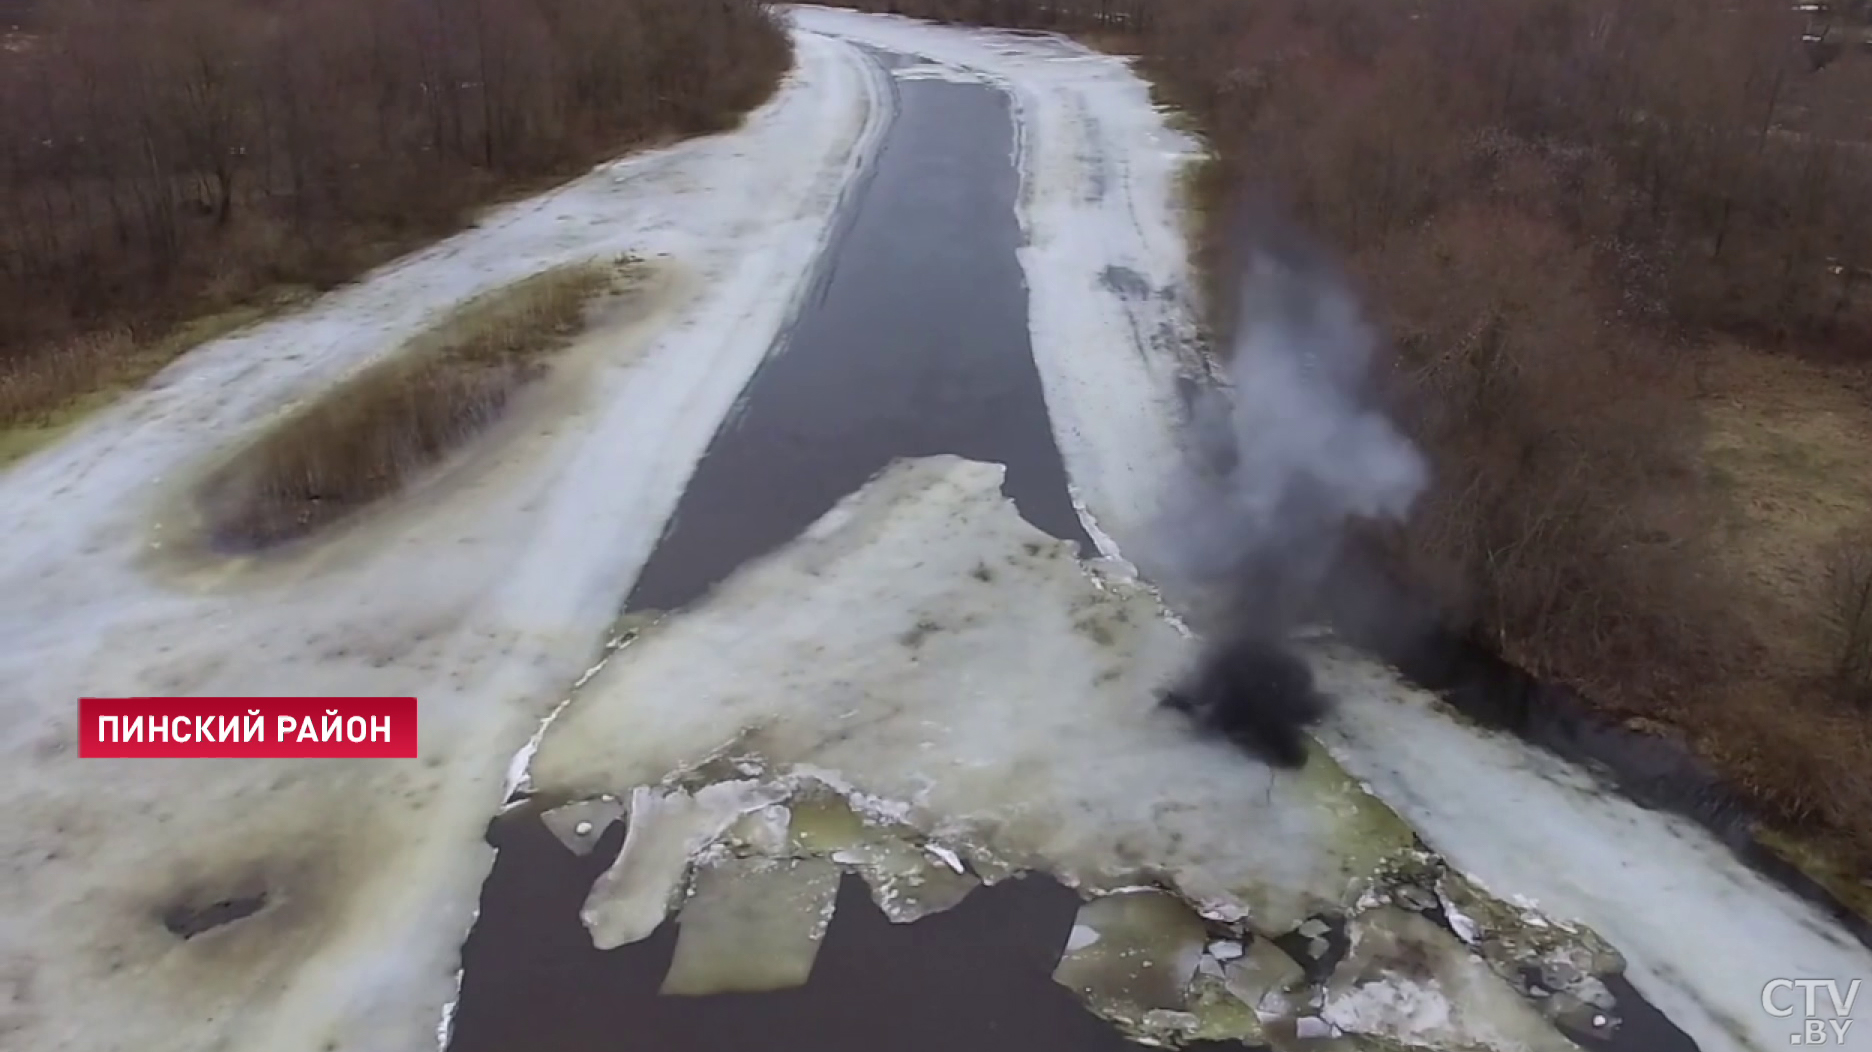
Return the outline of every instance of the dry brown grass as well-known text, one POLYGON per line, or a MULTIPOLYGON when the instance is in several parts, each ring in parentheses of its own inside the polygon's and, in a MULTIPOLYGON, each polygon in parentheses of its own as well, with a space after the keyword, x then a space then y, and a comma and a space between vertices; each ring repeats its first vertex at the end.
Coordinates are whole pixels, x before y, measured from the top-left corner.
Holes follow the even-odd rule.
POLYGON ((1872 532, 1862 527, 1846 533, 1828 547, 1825 558, 1825 592, 1823 604, 1829 635, 1832 679, 1842 698, 1863 713, 1872 713, 1872 532))
POLYGON ((1863 917, 1872 917, 1872 883, 1865 878, 1863 868, 1853 861, 1855 855, 1850 842, 1817 842, 1812 839, 1789 835, 1771 827, 1761 827, 1755 832, 1758 843, 1794 866, 1824 887, 1840 902, 1863 917))
POLYGON ((1213 325, 1223 320, 1223 312, 1217 308, 1231 301, 1230 289, 1224 288, 1226 243, 1225 221, 1229 198, 1229 173, 1226 164, 1219 157, 1212 156, 1187 163, 1179 173, 1177 191, 1183 204, 1184 234, 1191 247, 1191 262, 1204 306, 1205 319, 1213 325))
POLYGON ((1842 703, 1827 681, 1787 674, 1767 662, 1751 672, 1681 702, 1662 717, 1687 732, 1694 749, 1751 799, 1761 817, 1756 836, 1765 846, 1791 861, 1864 916, 1872 917, 1872 886, 1865 883, 1872 861, 1868 856, 1867 814, 1872 812, 1872 740, 1863 714, 1842 703))
POLYGON ((107 386, 117 370, 131 359, 136 351, 135 342, 128 332, 120 329, 81 335, 17 368, 0 373, 0 428, 8 429, 49 426, 67 405, 85 394, 107 386))
POLYGON ((0 370, 0 469, 55 441, 91 412, 144 382, 195 346, 237 331, 307 301, 312 293, 307 289, 284 287, 269 290, 234 306, 190 318, 156 339, 138 340, 128 328, 120 327, 81 334, 36 355, 25 357, 0 370))
POLYGON ((1711 506, 1712 570, 1731 585, 1732 612, 1761 645, 1761 659, 1727 682, 1678 702, 1670 718, 1693 732, 1698 749, 1764 804, 1772 823, 1764 841, 1864 909, 1872 897, 1851 875, 1864 869, 1872 836, 1872 723, 1867 720, 1863 661, 1872 624, 1863 615, 1872 551, 1862 540, 1872 524, 1872 477, 1858 452, 1872 443, 1872 401, 1863 394, 1863 371, 1723 344, 1709 354, 1701 406, 1706 425, 1702 457, 1711 506))
POLYGON ((637 264, 623 260, 611 265, 574 265, 548 271, 471 300, 388 359, 339 387, 277 427, 204 482, 199 493, 211 545, 221 551, 254 551, 297 540, 394 492, 496 421, 519 390, 548 371, 547 356, 582 332, 592 300, 627 283, 637 264))
POLYGON ((1739 612, 1783 666, 1808 676, 1824 673, 1833 657, 1826 624, 1827 552, 1840 536, 1872 525, 1872 470, 1867 469, 1863 451, 1872 448, 1872 402, 1853 388, 1858 370, 1763 354, 1731 343, 1711 351, 1701 404, 1706 426, 1702 456, 1718 512, 1715 527, 1720 572, 1738 585, 1739 612))
POLYGON ((1146 54, 1145 44, 1142 38, 1136 34, 1113 30, 1095 30, 1075 34, 1075 39, 1089 48, 1108 54, 1129 58, 1141 57, 1146 54))

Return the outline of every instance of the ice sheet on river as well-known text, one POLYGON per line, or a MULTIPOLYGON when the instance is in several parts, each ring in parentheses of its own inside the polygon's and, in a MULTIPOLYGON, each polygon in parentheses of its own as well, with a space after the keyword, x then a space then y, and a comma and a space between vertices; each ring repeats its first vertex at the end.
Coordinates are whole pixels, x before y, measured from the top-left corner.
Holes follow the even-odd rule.
MULTIPOLYGON (((1046 871, 1091 895, 1155 884, 1176 891, 1224 934, 1282 936, 1318 915, 1354 915, 1388 901, 1398 886, 1415 882, 1424 902, 1442 876, 1405 825, 1320 751, 1302 774, 1277 776, 1227 746, 1192 736, 1181 721, 1156 708, 1153 690, 1190 658, 1192 645, 1150 591, 1103 563, 1082 564, 1063 546, 1024 521, 1000 492, 1001 467, 939 457, 897 463, 779 552, 739 571, 691 610, 668 617, 611 658, 545 733, 530 773, 541 792, 575 798, 703 784, 756 807, 749 785, 836 785, 860 811, 895 823, 964 858, 991 879, 1022 868, 1046 871)), ((1551 927, 1562 945, 1616 968, 1588 932, 1551 927)), ((1484 924, 1521 925, 1515 910, 1481 914, 1484 924)), ((706 826, 723 840, 729 823, 712 810, 706 826)), ((650 894, 667 903, 666 869, 650 894)), ((1505 974, 1516 962, 1489 961, 1505 974)))

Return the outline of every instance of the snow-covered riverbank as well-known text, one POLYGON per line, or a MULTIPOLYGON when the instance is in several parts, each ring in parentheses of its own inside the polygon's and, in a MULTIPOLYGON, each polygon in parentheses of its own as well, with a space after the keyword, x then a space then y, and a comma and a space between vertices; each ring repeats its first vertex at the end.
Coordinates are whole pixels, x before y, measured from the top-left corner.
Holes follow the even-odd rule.
POLYGON ((778 96, 737 131, 634 157, 489 216, 479 227, 387 268, 299 313, 200 349, 62 443, 0 475, 0 737, 11 815, 0 835, 0 1018, 0 1031, 27 1048, 403 1050, 434 1046, 436 1020, 454 992, 457 952, 490 860, 482 829, 501 801, 508 759, 591 660, 709 439, 793 309, 855 175, 889 119, 885 75, 849 44, 802 33, 797 68, 778 96), (272 417, 383 354, 464 299, 553 265, 628 252, 662 264, 674 278, 649 324, 592 333, 566 355, 579 369, 572 391, 548 382, 442 484, 359 517, 313 552, 270 566, 162 567, 158 513, 180 487, 272 417), (79 762, 71 752, 78 696, 178 694, 418 695, 423 762, 79 762), (182 942, 157 921, 163 908, 264 891, 271 905, 254 918, 182 942))

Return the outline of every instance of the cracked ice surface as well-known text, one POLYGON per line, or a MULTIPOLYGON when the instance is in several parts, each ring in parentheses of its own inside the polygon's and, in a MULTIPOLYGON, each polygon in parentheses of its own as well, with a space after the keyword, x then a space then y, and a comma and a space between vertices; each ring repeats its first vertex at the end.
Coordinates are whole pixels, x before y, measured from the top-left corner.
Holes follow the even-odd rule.
POLYGON ((787 854, 820 855, 862 876, 878 908, 894 923, 907 923, 956 906, 980 881, 966 872, 957 856, 936 845, 914 846, 906 835, 911 832, 857 813, 843 798, 829 791, 803 793, 793 799, 788 830, 787 854))
POLYGON ((1185 991, 1194 976, 1203 951, 1206 928, 1181 900, 1159 891, 1145 890, 1108 895, 1083 904, 1053 978, 1099 1008, 1103 1016, 1140 1024, 1152 1010, 1176 1010, 1185 1006, 1185 991))
MULTIPOLYGON (((777 797, 751 787, 798 787, 816 781, 844 795, 870 822, 897 822, 961 855, 990 878, 1024 868, 1048 872, 1089 894, 1132 893, 1119 900, 1088 906, 1061 976, 1096 995, 1091 1006, 1140 1033, 1252 1033, 1259 1023, 1229 988, 1257 984, 1241 964, 1187 981, 1207 940, 1203 921, 1170 895, 1147 896, 1183 918, 1171 931, 1176 976, 1161 990, 1127 990, 1124 975, 1095 976, 1091 964, 1144 938, 1120 905, 1150 883, 1170 887, 1212 920, 1269 935, 1290 932, 1316 913, 1357 912, 1384 905, 1396 870, 1423 862, 1408 829, 1321 752, 1301 775, 1277 777, 1229 747, 1191 736, 1181 722, 1156 709, 1152 689, 1189 657, 1190 640, 1169 623, 1154 594, 1102 563, 1080 564, 1066 547, 1026 523, 999 491, 1004 469, 947 456, 898 462, 779 552, 739 570, 703 602, 650 628, 597 673, 543 737, 530 776, 543 792, 576 797, 631 790, 665 799, 712 767, 731 773, 694 794, 716 791, 736 800, 675 838, 706 866, 720 843, 779 845, 777 797)), ((785 849, 881 868, 846 845, 867 840, 830 813, 789 827, 785 849)), ((632 915, 638 932, 671 901, 674 855, 660 855, 651 880, 614 882, 601 897, 646 897, 655 909, 632 915)), ((1451 1022, 1477 1048, 1495 1048, 1489 1028, 1451 1022)), ((1493 977, 1489 962, 1447 935, 1450 951, 1493 977)), ((1281 1007, 1262 994, 1290 981, 1264 978, 1250 998, 1265 1010, 1281 1007)), ((1256 939, 1246 959, 1261 968, 1269 947, 1256 939)))
MULTIPOLYGON (((1343 764, 1385 796, 1450 864, 1474 875, 1467 888, 1447 883, 1441 890, 1463 919, 1457 927, 1490 927, 1502 904, 1476 897, 1483 882, 1493 893, 1539 907, 1546 923, 1576 922, 1606 937, 1629 963, 1625 977, 1706 1052, 1765 1052, 1799 1038, 1799 1018, 1777 1018, 1760 1010, 1761 990, 1772 978, 1790 976, 1872 977, 1872 956, 1850 933, 1737 859, 1726 846, 1682 818, 1646 809, 1606 789, 1584 771, 1508 735, 1452 718, 1434 696, 1405 685, 1392 673, 1339 646, 1321 645, 1312 657, 1323 687, 1341 698, 1341 707, 1321 735, 1343 764)), ((1504 944, 1486 934, 1474 940, 1481 953, 1523 954, 1543 931, 1525 926, 1504 944)), ((1572 977, 1583 963, 1550 947, 1540 950, 1543 973, 1572 977)), ((1572 1011, 1588 1020, 1604 999, 1590 982, 1568 992, 1580 1002, 1572 1011)), ((1838 1048, 1872 1050, 1872 1032, 1852 1028, 1838 1048)))
POLYGON ((834 911, 840 873, 831 862, 820 859, 727 858, 709 865, 696 877, 694 892, 681 911, 677 944, 660 992, 669 995, 694 996, 714 993, 767 991, 802 985, 808 980, 820 945, 834 911))
POLYGON ((1353 906, 1385 861, 1411 847, 1410 831, 1322 754, 1299 777, 1275 777, 1224 745, 1193 738, 1180 720, 1156 709, 1153 692, 1188 657, 1190 642, 1166 621, 1152 592, 1077 563, 1068 548, 1025 522, 1000 492, 1002 467, 939 457, 896 464, 777 556, 742 569, 697 608, 652 628, 599 672, 544 737, 530 774, 543 792, 583 796, 648 784, 729 747, 780 765, 809 765, 834 771, 860 791, 905 803, 910 824, 1020 867, 1047 870, 1086 890, 1113 890, 1160 875, 1214 916, 1247 916, 1256 929, 1282 933, 1317 911, 1353 906))
POLYGON ((1451 1052, 1475 1049, 1511 1048, 1531 1052, 1569 1052, 1577 1047, 1554 1030, 1541 1015, 1450 934, 1422 916, 1393 907, 1383 907, 1359 916, 1350 927, 1351 950, 1326 992, 1320 1018, 1344 1032, 1386 1038, 1408 1046, 1429 1047, 1451 1052))
MULTIPOLYGON (((1428 920, 1387 901, 1435 901, 1435 893, 1406 881, 1367 893, 1350 925, 1350 955, 1312 982, 1296 959, 1264 938, 1212 938, 1218 925, 1199 916, 1184 899, 1149 886, 1120 889, 1086 902, 1061 947, 1054 978, 1135 1041, 1158 1046, 1198 1040, 1239 1040, 1286 1049, 1313 1034, 1332 1041, 1311 1051, 1392 1052, 1404 1048, 1434 1048, 1441 1052, 1572 1052, 1573 1047, 1491 967, 1495 962, 1428 920)), ((632 807, 644 832, 593 887, 585 914, 596 944, 612 945, 620 917, 640 939, 662 922, 671 904, 681 899, 677 948, 660 992, 677 995, 780 990, 806 983, 833 915, 840 870, 860 873, 891 920, 905 923, 951 907, 975 885, 960 854, 897 824, 887 801, 850 794, 810 768, 779 775, 742 756, 721 755, 677 773, 662 786, 633 789, 632 807), (724 769, 744 776, 717 782, 724 769)), ((1325 933, 1330 926, 1315 918, 1296 928, 1300 935, 1325 933)), ((1533 947, 1509 963, 1512 971, 1540 958, 1533 947)), ((565 845, 578 852, 589 845, 575 838, 565 845)), ((1563 930, 1536 917, 1542 930, 1563 930)))
POLYGON ((631 793, 626 838, 613 864, 596 880, 581 914, 597 949, 610 949, 646 938, 663 922, 682 888, 693 857, 719 840, 741 818, 783 800, 784 791, 747 780, 707 785, 694 794, 638 787, 631 793))

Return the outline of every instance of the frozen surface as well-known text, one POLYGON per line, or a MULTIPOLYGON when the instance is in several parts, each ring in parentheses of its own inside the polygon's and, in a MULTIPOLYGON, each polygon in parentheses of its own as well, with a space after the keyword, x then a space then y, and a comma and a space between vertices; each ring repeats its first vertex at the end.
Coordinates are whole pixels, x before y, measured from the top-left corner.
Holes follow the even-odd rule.
POLYGON ((832 863, 818 859, 729 858, 704 868, 697 876, 693 892, 680 913, 678 940, 660 992, 688 996, 733 992, 762 992, 803 985, 809 979, 818 949, 834 913, 840 873, 832 863))
POLYGON ((1188 657, 1190 641, 1166 621, 1153 593, 1121 578, 1087 571, 1065 547, 1025 522, 1000 492, 1001 467, 940 457, 897 463, 782 552, 737 571, 702 603, 659 624, 612 658, 548 731, 535 758, 531 777, 543 792, 586 796, 645 785, 720 753, 753 756, 777 769, 800 765, 831 771, 859 793, 901 803, 901 820, 935 838, 1093 890, 1113 890, 1157 879, 1171 882, 1206 912, 1279 934, 1317 910, 1353 906, 1386 862, 1410 850, 1410 831, 1323 755, 1298 776, 1278 776, 1225 745, 1196 737, 1152 695, 1188 657))
POLYGON ((455 996, 458 949, 491 859, 484 824, 501 802, 507 760, 589 663, 706 444, 800 295, 841 198, 880 130, 885 75, 849 44, 803 34, 792 80, 739 130, 611 163, 552 193, 491 212, 478 226, 288 316, 200 348, 62 442, 0 476, 0 755, 9 810, 0 850, 0 1044, 43 1052, 98 1049, 432 1050, 444 1005, 455 996), (601 329, 566 351, 565 366, 517 401, 509 418, 433 485, 365 514, 308 551, 265 562, 170 566, 153 516, 187 484, 283 412, 386 353, 466 298, 551 266, 629 251, 676 275, 654 316, 623 330, 601 329), (82 761, 71 752, 78 696, 177 694, 415 695, 421 699, 422 760, 374 762, 82 761), (166 910, 265 896, 255 915, 183 941, 159 921, 166 910))
MULTIPOLYGON (((589 795, 634 785, 692 785, 731 771, 734 783, 790 786, 788 849, 828 858, 876 879, 881 859, 912 858, 926 875, 955 873, 933 851, 908 847, 928 837, 980 872, 1045 871, 1101 899, 1085 906, 1067 939, 1058 977, 1100 1013, 1142 1036, 1255 1036, 1258 1007, 1285 1019, 1296 1005, 1276 999, 1293 977, 1268 971, 1263 939, 1242 950, 1242 934, 1326 931, 1312 913, 1372 910, 1427 861, 1395 818, 1322 754, 1301 774, 1279 776, 1231 748, 1199 737, 1157 706, 1150 688, 1188 655, 1189 639, 1169 622, 1153 594, 1102 564, 1083 564, 1022 519, 1000 491, 1002 468, 945 456, 896 463, 787 547, 734 573, 702 602, 657 624, 592 678, 543 738, 531 774, 544 793, 589 795), (815 782, 847 798, 843 807, 808 792, 815 782), (1212 922, 1230 937, 1212 954, 1212 922)), ((709 858, 718 848, 692 841, 691 854, 709 858)), ((1475 953, 1474 965, 1488 973, 1494 961, 1475 953)), ((655 872, 680 872, 673 858, 655 872)), ((651 882, 661 903, 669 885, 651 882)))
MULTIPOLYGON (((1648 811, 1604 790, 1576 768, 1501 734, 1481 730, 1438 711, 1439 703, 1358 656, 1328 647, 1314 661, 1323 685, 1345 701, 1325 733, 1334 756, 1410 820, 1433 849, 1501 896, 1520 896, 1552 917, 1588 925, 1609 940, 1627 959, 1626 977, 1706 1052, 1757 1052, 1788 1047, 1799 1019, 1776 1019, 1760 1009, 1763 985, 1779 977, 1865 978, 1872 984, 1872 954, 1818 912, 1748 869, 1707 833, 1676 817, 1648 811)), ((1856 1025, 1836 1047, 1872 1050, 1872 1032, 1856 1025)))
POLYGON ((554 836, 570 850, 579 855, 590 854, 611 824, 623 817, 626 811, 626 803, 613 797, 602 797, 557 807, 541 815, 541 821, 554 836))
POLYGON ((1257 940, 1248 947, 1243 955, 1222 966, 1225 988, 1245 1004, 1259 1012, 1272 1016, 1284 1015, 1292 1011, 1289 996, 1304 984, 1304 972, 1296 962, 1273 944, 1265 940, 1257 940))
POLYGON ((692 861, 703 849, 719 841, 738 820, 784 799, 784 792, 751 780, 709 784, 695 793, 639 787, 631 791, 625 839, 615 860, 594 884, 580 913, 597 949, 610 949, 646 938, 663 922, 685 884, 692 861))
POLYGON ((1420 915, 1390 906, 1364 913, 1350 924, 1350 952, 1329 985, 1319 1017, 1343 1032, 1390 1039, 1406 1045, 1432 1048, 1447 1052, 1579 1052, 1576 1046, 1553 1029, 1545 1019, 1454 937, 1420 915))
POLYGON ((794 801, 788 841, 793 851, 824 856, 864 878, 879 909, 894 923, 906 923, 954 907, 980 882, 959 866, 959 860, 910 843, 901 830, 864 819, 836 793, 822 792, 794 801))
POLYGON ((1204 949, 1205 924, 1180 898, 1160 892, 1145 890, 1115 894, 1087 902, 1080 908, 1066 948, 1054 972, 1054 980, 1074 991, 1101 1015, 1124 1023, 1141 1024, 1151 1010, 1181 1010, 1187 1007, 1186 993, 1204 949))

